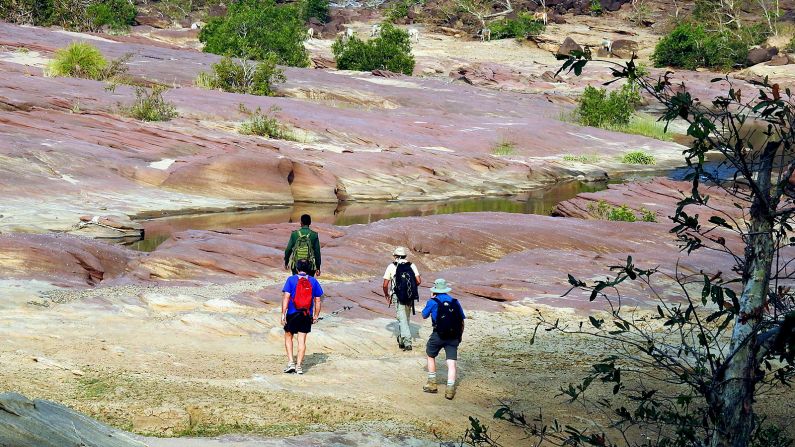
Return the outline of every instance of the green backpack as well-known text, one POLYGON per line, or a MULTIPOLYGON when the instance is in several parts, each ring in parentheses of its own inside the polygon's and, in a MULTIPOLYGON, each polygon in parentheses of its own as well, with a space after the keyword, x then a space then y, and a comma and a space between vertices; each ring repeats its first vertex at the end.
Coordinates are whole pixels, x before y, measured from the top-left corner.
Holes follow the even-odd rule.
POLYGON ((294 270, 297 261, 303 259, 308 260, 311 266, 312 270, 316 270, 315 256, 312 247, 311 236, 312 232, 304 233, 300 230, 296 230, 297 234, 297 238, 291 254, 289 267, 294 270))

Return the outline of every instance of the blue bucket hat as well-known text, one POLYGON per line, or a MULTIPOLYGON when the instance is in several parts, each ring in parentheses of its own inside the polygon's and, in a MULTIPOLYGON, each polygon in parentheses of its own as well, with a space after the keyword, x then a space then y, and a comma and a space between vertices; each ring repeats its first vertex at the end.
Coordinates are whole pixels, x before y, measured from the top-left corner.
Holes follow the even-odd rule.
POLYGON ((434 281, 434 286, 429 290, 433 293, 441 294, 442 293, 447 293, 452 290, 444 279, 440 278, 434 281))

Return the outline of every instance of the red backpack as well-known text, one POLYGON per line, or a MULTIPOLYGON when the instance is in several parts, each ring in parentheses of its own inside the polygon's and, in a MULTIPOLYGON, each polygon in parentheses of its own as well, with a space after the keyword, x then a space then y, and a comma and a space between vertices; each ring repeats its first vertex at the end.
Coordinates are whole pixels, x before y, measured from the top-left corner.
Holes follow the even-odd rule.
POLYGON ((296 310, 300 311, 307 315, 309 315, 313 300, 313 290, 312 285, 307 276, 300 276, 297 284, 293 301, 296 310))

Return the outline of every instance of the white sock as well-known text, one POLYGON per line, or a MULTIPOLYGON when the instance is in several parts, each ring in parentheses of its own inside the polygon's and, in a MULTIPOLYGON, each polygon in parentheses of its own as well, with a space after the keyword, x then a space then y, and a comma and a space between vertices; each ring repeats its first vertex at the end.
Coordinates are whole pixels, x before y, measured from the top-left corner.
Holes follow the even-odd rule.
POLYGON ((429 372, 428 375, 428 380, 431 381, 435 382, 436 380, 436 372, 429 372))
POLYGON ((453 379, 452 381, 448 379, 447 386, 450 387, 454 386, 455 382, 453 379))

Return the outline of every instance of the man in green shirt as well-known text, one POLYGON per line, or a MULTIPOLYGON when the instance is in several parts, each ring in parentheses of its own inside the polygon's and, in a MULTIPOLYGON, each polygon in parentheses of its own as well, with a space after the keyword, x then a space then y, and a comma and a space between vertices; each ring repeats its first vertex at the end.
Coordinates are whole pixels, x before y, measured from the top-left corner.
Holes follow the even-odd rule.
POLYGON ((304 259, 309 262, 310 268, 306 273, 311 276, 320 276, 321 272, 321 257, 318 233, 310 229, 311 221, 311 216, 307 214, 301 215, 301 228, 292 232, 285 253, 284 261, 286 270, 291 270, 294 275, 297 274, 296 265, 298 260, 304 259))

